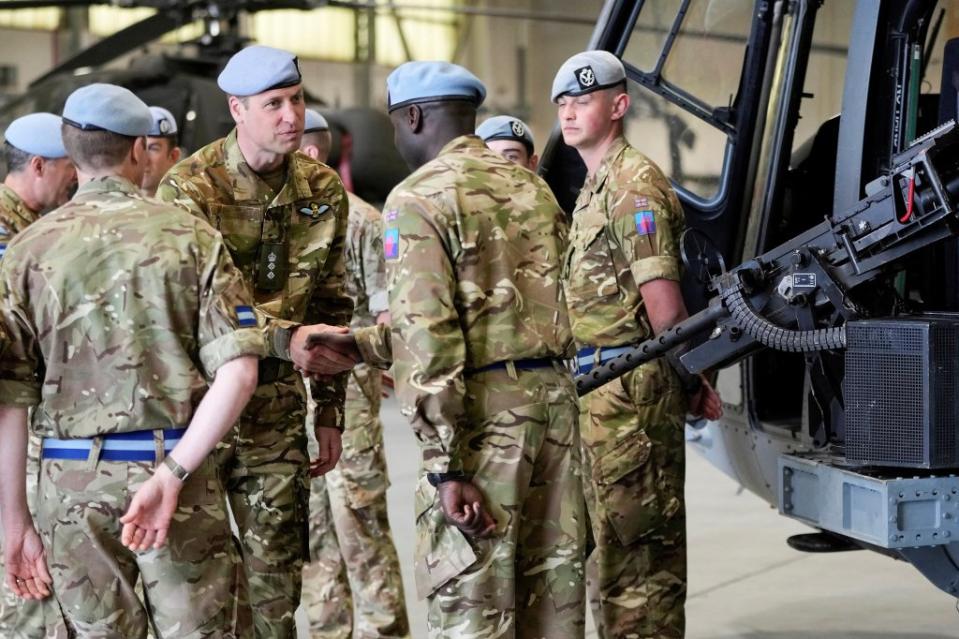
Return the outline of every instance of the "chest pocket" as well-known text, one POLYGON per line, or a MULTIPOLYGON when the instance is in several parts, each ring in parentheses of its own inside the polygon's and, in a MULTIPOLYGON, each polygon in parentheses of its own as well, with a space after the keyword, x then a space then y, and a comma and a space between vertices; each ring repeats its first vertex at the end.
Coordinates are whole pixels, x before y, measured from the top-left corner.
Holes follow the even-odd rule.
POLYGON ((252 271, 258 256, 258 250, 261 239, 264 215, 263 207, 258 206, 211 204, 212 222, 221 233, 234 261, 239 268, 248 274, 252 271))
POLYGON ((611 247, 605 228, 605 219, 596 215, 594 219, 585 219, 583 224, 574 227, 564 265, 564 279, 567 283, 566 292, 568 304, 581 308, 585 305, 591 305, 609 298, 619 298, 619 290, 611 247))
POLYGON ((289 229, 290 279, 305 278, 311 281, 325 266, 329 257, 330 249, 336 233, 336 218, 332 206, 322 203, 318 204, 315 213, 307 214, 303 211, 312 211, 311 202, 298 202, 291 206, 293 210, 289 213, 291 222, 289 229))

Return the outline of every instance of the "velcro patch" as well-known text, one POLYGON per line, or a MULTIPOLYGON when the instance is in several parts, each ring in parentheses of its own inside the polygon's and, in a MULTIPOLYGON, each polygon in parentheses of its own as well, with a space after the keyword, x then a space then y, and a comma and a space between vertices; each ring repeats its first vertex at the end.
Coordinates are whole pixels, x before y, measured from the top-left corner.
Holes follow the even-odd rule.
POLYGON ((387 260, 397 259, 399 254, 399 238, 400 236, 398 228, 387 228, 384 233, 384 255, 387 260))
POLYGON ((253 307, 243 305, 239 305, 235 307, 239 327, 244 328, 257 327, 257 319, 253 307))
POLYGON ((642 211, 637 211, 634 216, 636 229, 639 235, 650 235, 656 233, 656 226, 653 212, 650 210, 646 210, 642 211))
POLYGON ((0 258, 2 258, 5 253, 7 247, 7 243, 0 243, 0 258))

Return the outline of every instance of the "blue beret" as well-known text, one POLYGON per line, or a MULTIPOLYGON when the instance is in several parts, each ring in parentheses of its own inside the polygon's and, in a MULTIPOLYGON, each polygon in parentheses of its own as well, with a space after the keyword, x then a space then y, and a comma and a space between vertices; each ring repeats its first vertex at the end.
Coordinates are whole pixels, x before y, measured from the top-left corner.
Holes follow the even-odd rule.
POLYGON ((326 119, 318 112, 312 109, 306 109, 305 114, 305 120, 304 133, 319 131, 326 131, 330 128, 326 119))
POLYGON ((4 135, 6 142, 18 149, 29 154, 54 159, 66 157, 67 154, 62 142, 61 129, 62 121, 60 117, 50 113, 33 113, 16 119, 9 125, 4 135))
POLYGON ((507 115, 493 116, 486 120, 476 129, 476 133, 484 142, 494 140, 513 140, 523 143, 531 153, 534 146, 534 140, 528 127, 522 120, 507 115))
POLYGON ((554 79, 551 92, 551 101, 554 102, 562 95, 578 96, 614 86, 622 82, 626 79, 625 69, 620 59, 610 52, 599 50, 593 50, 579 53, 571 57, 561 66, 554 79))
POLYGON ((266 46, 254 45, 241 50, 232 56, 218 78, 218 86, 227 94, 239 97, 251 96, 270 90, 289 87, 300 84, 302 79, 296 56, 290 52, 266 46))
POLYGON ((148 135, 154 137, 164 137, 176 135, 178 132, 177 122, 171 112, 162 107, 154 106, 149 107, 153 120, 152 125, 148 135))
POLYGON ((478 107, 485 99, 486 89, 480 80, 468 70, 460 66, 445 62, 416 61, 404 63, 393 71, 387 78, 388 100, 388 112, 411 104, 423 102, 462 100, 471 102, 478 107))
POLYGON ((129 90, 120 86, 109 84, 95 83, 77 89, 67 98, 63 111, 63 119, 66 124, 85 130, 103 130, 122 135, 133 137, 147 136, 153 124, 153 118, 147 105, 129 90))

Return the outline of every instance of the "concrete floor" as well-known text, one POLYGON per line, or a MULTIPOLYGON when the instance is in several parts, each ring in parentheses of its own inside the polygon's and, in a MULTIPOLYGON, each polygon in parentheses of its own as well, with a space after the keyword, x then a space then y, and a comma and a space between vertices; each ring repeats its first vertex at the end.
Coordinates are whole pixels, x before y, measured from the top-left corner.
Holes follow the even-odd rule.
MULTIPOLYGON (((687 639, 804 639, 824 637, 843 639, 943 639, 959 637, 959 614, 956 600, 936 589, 908 564, 865 551, 826 555, 808 555, 791 550, 784 541, 789 535, 809 529, 781 516, 763 501, 739 488, 737 484, 691 452, 688 460, 686 485, 689 539, 689 591, 687 607, 687 639)), ((419 453, 410 429, 391 398, 384 403, 383 418, 392 485, 388 494, 390 518, 403 569, 413 639, 426 639, 425 606, 415 598, 411 567, 414 542, 412 500, 419 453)), ((301 610, 300 638, 308 639, 301 610)), ((587 637, 597 636, 590 625, 587 637)))

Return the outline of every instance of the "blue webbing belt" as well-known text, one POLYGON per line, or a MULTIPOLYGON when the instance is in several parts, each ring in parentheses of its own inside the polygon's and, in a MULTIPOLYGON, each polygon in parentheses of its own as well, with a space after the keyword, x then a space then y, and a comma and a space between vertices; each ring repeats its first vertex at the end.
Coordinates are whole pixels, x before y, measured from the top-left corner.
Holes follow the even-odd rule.
MULTIPOLYGON (((100 459, 107 461, 133 462, 142 461, 156 461, 156 447, 154 441, 154 430, 146 430, 133 432, 108 434, 100 436, 102 443, 100 459)), ((94 438, 61 439, 53 438, 44 438, 41 458, 46 459, 75 460, 87 460, 94 443, 94 438)), ((164 450, 167 454, 175 447, 186 430, 185 428, 163 429, 164 450)))
POLYGON ((579 350, 576 357, 577 373, 581 375, 589 373, 594 366, 604 363, 629 351, 633 347, 630 345, 615 347, 585 347, 579 350), (599 350, 599 355, 598 362, 595 354, 599 350))
MULTIPOLYGON (((526 370, 553 367, 555 363, 562 361, 555 358, 536 358, 534 359, 527 359, 509 360, 517 370, 526 370)), ((474 374, 494 370, 507 369, 509 361, 500 361, 478 368, 465 370, 467 373, 474 374)))

